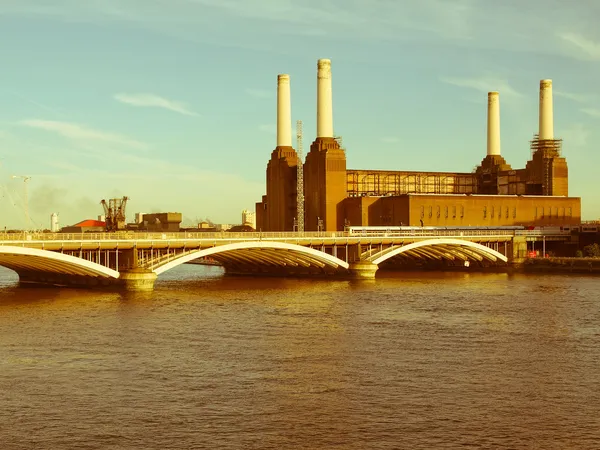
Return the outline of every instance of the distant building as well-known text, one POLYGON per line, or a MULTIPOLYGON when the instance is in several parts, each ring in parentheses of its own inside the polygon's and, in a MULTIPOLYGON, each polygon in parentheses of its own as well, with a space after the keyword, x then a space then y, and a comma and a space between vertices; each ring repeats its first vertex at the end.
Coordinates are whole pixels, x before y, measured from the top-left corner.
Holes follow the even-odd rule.
POLYGON ((242 225, 248 225, 252 227, 254 229, 256 229, 256 213, 248 210, 244 210, 243 212, 242 210, 242 225))
POLYGON ((180 225, 182 221, 182 213, 155 213, 153 214, 144 214, 142 223, 140 223, 140 230, 152 232, 180 232, 180 225))
POLYGON ((71 226, 62 228, 62 233, 74 233, 97 232, 104 232, 106 224, 102 221, 92 220, 85 220, 83 221, 71 226))
POLYGON ((232 226, 231 224, 216 224, 215 227, 217 231, 226 231, 233 227, 232 226))
POLYGON ((59 217, 57 213, 52 213, 50 219, 50 231, 54 233, 56 233, 60 231, 59 221, 59 217))
POLYGON ((146 213, 137 212, 139 213, 135 213, 135 223, 140 224, 143 222, 143 217, 145 214, 146 213))
POLYGON ((198 231, 207 232, 213 232, 217 231, 216 227, 210 223, 206 221, 203 221, 198 224, 198 231))
POLYGON ((227 230, 227 232, 254 232, 255 230, 254 228, 249 225, 236 225, 227 230))

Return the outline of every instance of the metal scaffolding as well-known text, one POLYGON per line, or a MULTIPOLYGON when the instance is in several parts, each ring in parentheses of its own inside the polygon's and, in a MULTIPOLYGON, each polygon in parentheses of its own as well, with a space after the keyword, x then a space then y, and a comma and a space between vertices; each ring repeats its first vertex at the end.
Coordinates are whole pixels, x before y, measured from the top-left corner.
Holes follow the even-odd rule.
POLYGON ((296 132, 297 142, 297 149, 296 149, 298 161, 297 166, 297 232, 304 232, 304 191, 303 168, 303 130, 302 121, 298 119, 296 132))

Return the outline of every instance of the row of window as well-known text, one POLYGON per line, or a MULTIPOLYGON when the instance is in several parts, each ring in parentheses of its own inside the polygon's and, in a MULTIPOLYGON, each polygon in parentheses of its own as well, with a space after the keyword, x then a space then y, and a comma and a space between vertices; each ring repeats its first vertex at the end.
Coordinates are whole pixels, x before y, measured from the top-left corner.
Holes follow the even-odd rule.
MULTIPOLYGON (((496 217, 496 212, 497 214, 497 218, 499 219, 503 217, 503 212, 502 207, 497 207, 497 211, 493 205, 490 209, 490 218, 492 219, 496 217)), ((484 206, 483 211, 483 219, 487 218, 488 214, 488 210, 487 206, 484 206)), ((509 207, 505 207, 504 214, 507 219, 509 218, 509 207)), ((512 207, 512 218, 516 218, 516 211, 517 211, 516 207, 512 207)))
MULTIPOLYGON (((450 207, 445 205, 444 210, 444 217, 447 218, 451 217, 452 218, 457 218, 457 207, 455 206, 450 207)), ((435 206, 435 213, 437 218, 440 218, 442 214, 442 210, 441 206, 435 206)), ((428 217, 432 219, 434 212, 434 207, 429 205, 428 210, 428 217)), ((425 218, 426 208, 425 206, 421 206, 421 219, 425 218)), ((464 206, 460 206, 459 212, 460 218, 464 218, 464 206)))
MULTIPOLYGON (((456 219, 458 209, 460 219, 464 217, 464 206, 459 207, 455 206, 450 207, 448 206, 440 207, 442 206, 421 206, 421 219, 425 218, 427 213, 428 218, 442 218, 440 217, 456 219)), ((535 207, 535 219, 572 217, 572 207, 535 207)), ((489 218, 492 219, 496 218, 500 219, 504 217, 507 219, 512 216, 514 220, 517 216, 517 207, 499 207, 490 206, 492 207, 483 206, 483 219, 489 218)))
POLYGON ((535 218, 542 218, 540 219, 549 218, 558 218, 572 217, 572 207, 564 208, 566 207, 535 207, 535 218))

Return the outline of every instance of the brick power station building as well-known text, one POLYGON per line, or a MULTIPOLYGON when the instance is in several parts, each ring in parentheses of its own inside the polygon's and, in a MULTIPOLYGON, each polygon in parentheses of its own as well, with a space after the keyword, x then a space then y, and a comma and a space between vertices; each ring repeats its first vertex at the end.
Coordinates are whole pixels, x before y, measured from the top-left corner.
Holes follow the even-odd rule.
MULTIPOLYGON (((317 134, 303 165, 305 207, 303 228, 307 231, 337 231, 349 226, 506 226, 510 225, 539 226, 578 225, 581 221, 581 198, 568 197, 568 169, 566 159, 561 155, 562 140, 554 138, 553 118, 552 81, 540 81, 539 129, 531 142, 531 158, 523 169, 513 169, 500 154, 500 120, 498 92, 488 92, 487 154, 474 171, 465 173, 367 170, 351 170, 346 168, 346 153, 333 133, 331 60, 319 59, 317 66, 317 134)), ((266 176, 266 194, 256 206, 256 228, 265 231, 293 231, 297 213, 297 189, 298 155, 292 144, 290 81, 289 75, 279 75, 277 94, 277 145, 267 165, 266 176)))

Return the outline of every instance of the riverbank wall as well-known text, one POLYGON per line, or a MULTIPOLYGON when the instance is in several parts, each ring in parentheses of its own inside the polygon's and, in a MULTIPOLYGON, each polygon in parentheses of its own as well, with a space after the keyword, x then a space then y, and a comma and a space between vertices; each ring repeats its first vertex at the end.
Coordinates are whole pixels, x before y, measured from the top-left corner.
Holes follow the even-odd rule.
POLYGON ((592 258, 562 257, 553 257, 549 258, 528 258, 520 266, 521 271, 530 272, 563 273, 593 273, 600 274, 600 258, 592 258))

